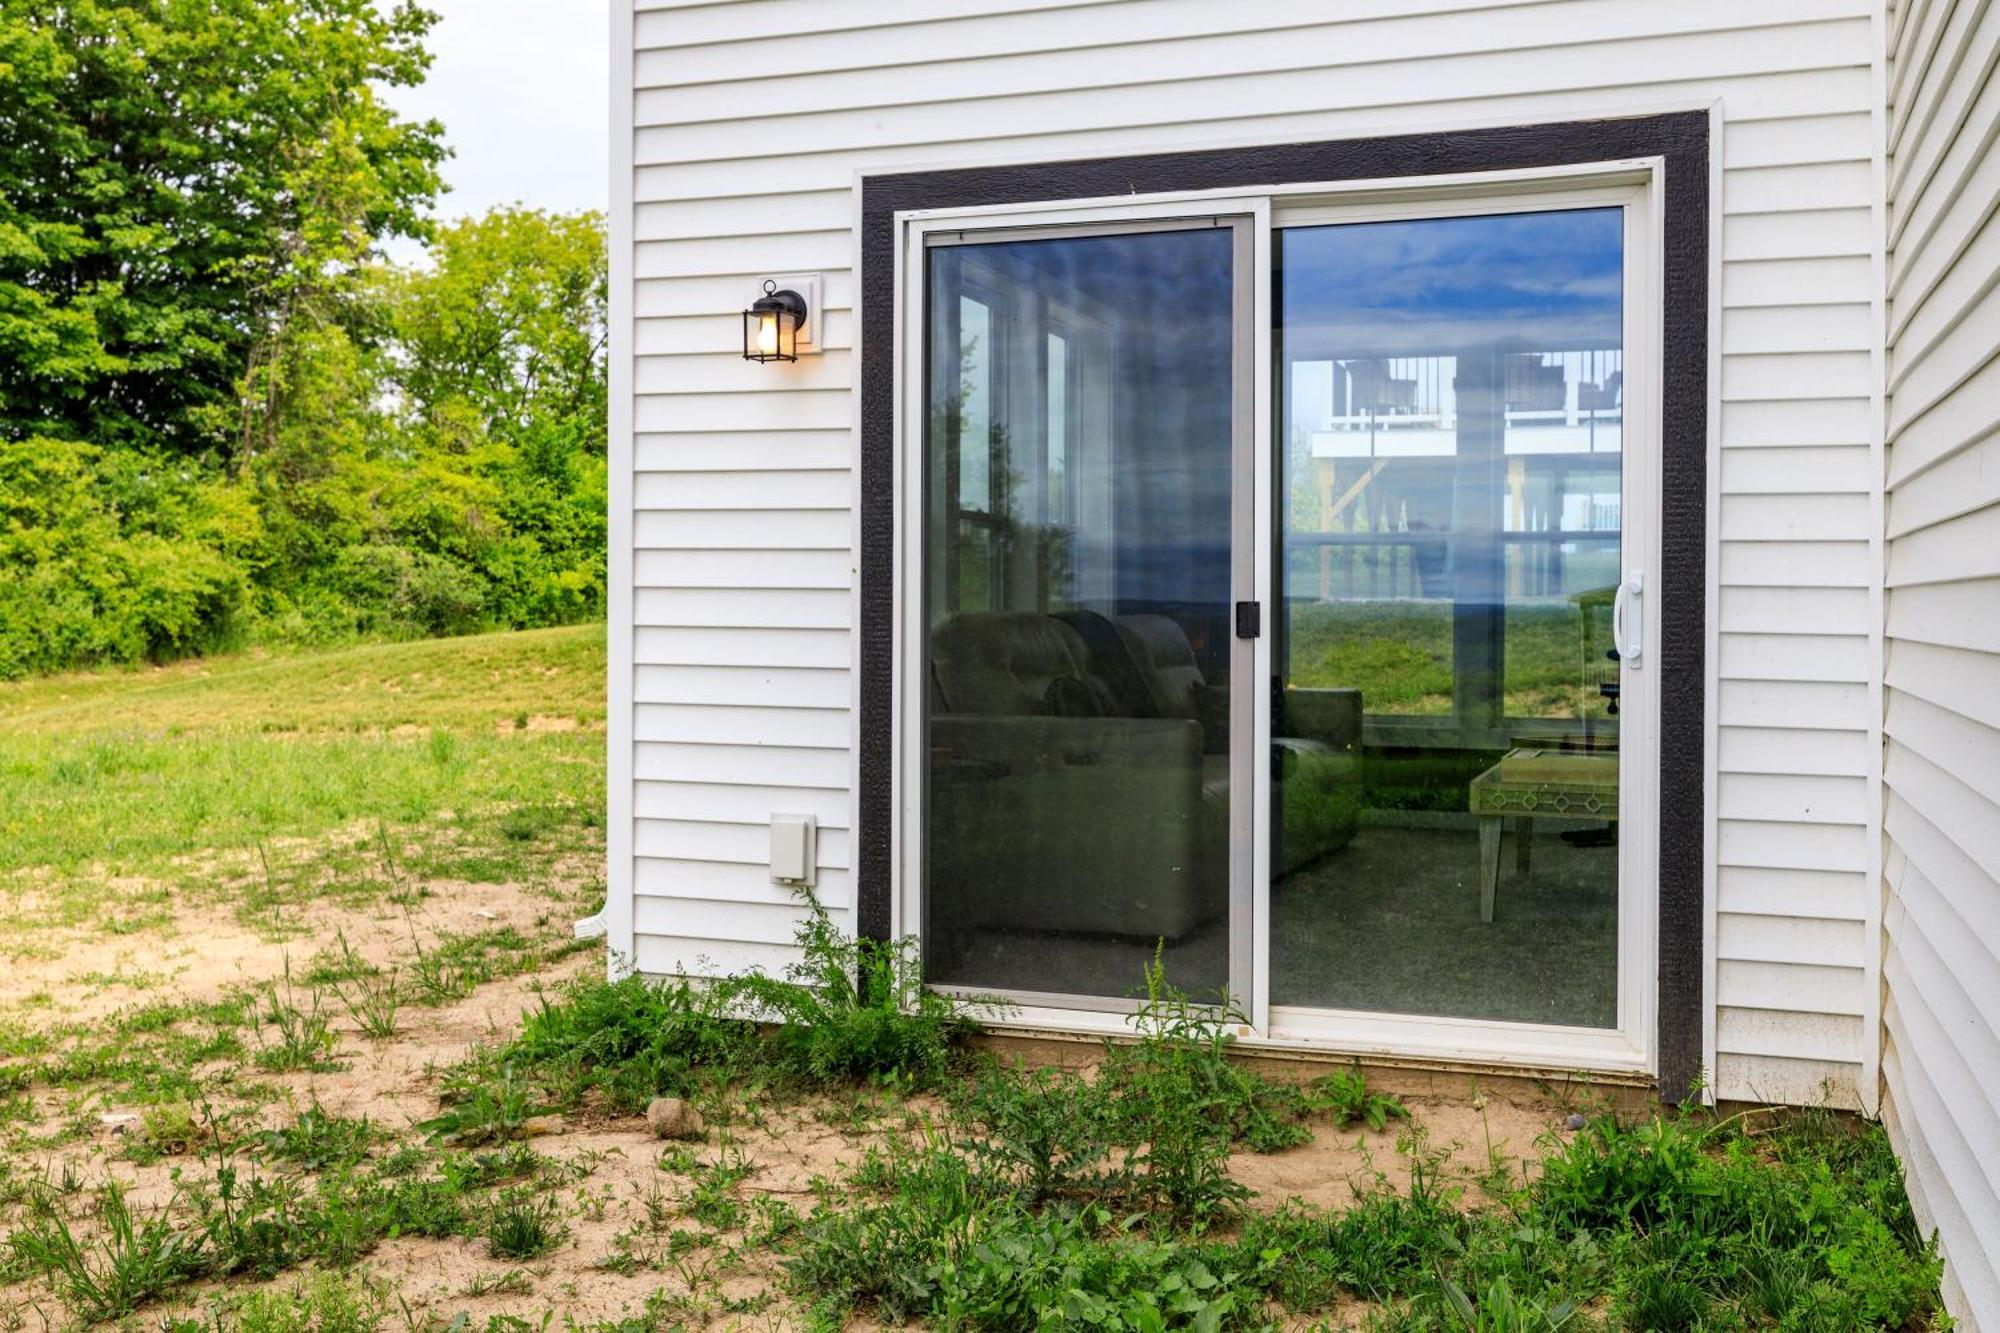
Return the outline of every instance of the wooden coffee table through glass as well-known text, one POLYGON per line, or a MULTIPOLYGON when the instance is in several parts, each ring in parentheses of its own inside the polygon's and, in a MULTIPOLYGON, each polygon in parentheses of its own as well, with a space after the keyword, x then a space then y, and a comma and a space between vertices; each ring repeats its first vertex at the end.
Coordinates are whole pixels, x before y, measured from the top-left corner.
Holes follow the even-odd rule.
POLYGON ((1551 817, 1616 820, 1618 804, 1618 755, 1614 752, 1571 752, 1538 748, 1520 748, 1509 752, 1501 761, 1471 781, 1469 792, 1469 810, 1479 817, 1480 858, 1479 879, 1481 921, 1493 921, 1503 819, 1515 819, 1517 873, 1526 874, 1531 864, 1532 820, 1551 817))

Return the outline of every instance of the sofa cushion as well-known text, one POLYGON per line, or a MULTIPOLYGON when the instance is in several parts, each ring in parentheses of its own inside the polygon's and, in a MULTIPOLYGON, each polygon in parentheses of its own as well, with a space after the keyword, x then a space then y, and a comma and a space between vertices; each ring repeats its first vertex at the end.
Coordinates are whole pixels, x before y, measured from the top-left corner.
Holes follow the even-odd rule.
POLYGON ((988 716, 1039 716, 1047 713, 1053 681, 1064 679, 1088 685, 1087 654, 1076 630, 1048 616, 1033 612, 961 613, 940 624, 932 633, 932 664, 937 691, 949 712, 988 716))
POLYGON ((1160 614, 1132 614, 1119 617, 1117 623, 1131 648, 1138 670, 1151 698, 1158 717, 1199 718, 1198 692, 1206 683, 1185 630, 1171 617, 1160 614))

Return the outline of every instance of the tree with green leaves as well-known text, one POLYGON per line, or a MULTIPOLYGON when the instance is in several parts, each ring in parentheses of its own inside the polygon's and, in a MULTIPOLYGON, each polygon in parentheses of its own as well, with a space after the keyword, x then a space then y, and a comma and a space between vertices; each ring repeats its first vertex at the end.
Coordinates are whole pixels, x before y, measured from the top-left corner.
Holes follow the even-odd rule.
POLYGON ((403 119, 382 101, 380 88, 419 83, 430 60, 423 43, 437 16, 407 1, 387 7, 370 0, 0 0, 0 438, 44 437, 239 458, 264 446, 283 414, 288 360, 299 339, 340 318, 341 287, 390 235, 424 235, 445 152, 440 125, 403 119))

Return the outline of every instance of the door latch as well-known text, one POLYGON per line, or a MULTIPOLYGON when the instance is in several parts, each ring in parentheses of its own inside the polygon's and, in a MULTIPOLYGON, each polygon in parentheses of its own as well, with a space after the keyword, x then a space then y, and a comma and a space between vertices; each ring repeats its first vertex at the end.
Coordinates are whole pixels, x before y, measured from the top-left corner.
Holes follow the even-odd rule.
POLYGON ((1240 601, 1235 604, 1235 632, 1237 637, 1245 639, 1255 639, 1261 635, 1261 604, 1256 601, 1240 601))

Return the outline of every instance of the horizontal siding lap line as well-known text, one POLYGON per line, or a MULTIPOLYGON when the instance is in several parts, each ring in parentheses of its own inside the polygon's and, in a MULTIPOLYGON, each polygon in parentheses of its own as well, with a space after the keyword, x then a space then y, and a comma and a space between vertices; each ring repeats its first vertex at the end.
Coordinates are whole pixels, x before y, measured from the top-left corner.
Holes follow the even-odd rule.
POLYGON ((650 975, 729 975, 757 970, 776 975, 800 961, 803 955, 797 946, 694 939, 648 932, 635 932, 635 968, 650 975), (699 967, 699 972, 687 971, 699 967))
POLYGON ((1773 539, 1751 540, 1733 539, 1726 534, 1721 537, 1719 579, 1724 586, 1739 585, 1868 588, 1874 580, 1869 544, 1865 538, 1818 541, 1773 539))
MULTIPOLYGON (((1919 235, 1899 237, 1895 254, 1898 259, 1914 250, 1920 257, 1921 263, 1891 263, 1887 293, 1891 310, 1908 307, 1926 298, 2000 210, 2000 168, 1996 168, 1996 182, 1987 185, 1984 194, 1967 188, 1974 168, 1949 204, 1939 208, 1919 235), (1948 244, 1933 247, 1948 219, 1958 220, 1948 244), (1933 249, 1945 251, 1934 257, 1933 249)), ((1901 324, 1892 320, 1888 333, 1892 343, 1901 331, 1901 324)), ((1978 159, 1981 166, 1994 165, 1995 159, 1988 153, 1978 159)), ((1988 135, 1988 145, 2000 131, 2000 123, 1988 135)))
POLYGON ((1897 530, 1892 523, 1885 586, 1892 588, 1918 583, 1945 583, 2000 577, 2000 504, 1973 503, 1955 513, 1940 515, 1898 511, 1894 516, 1907 519, 1909 524, 1897 530))
POLYGON ((1894 815, 1898 803, 1926 811, 1924 817, 1934 833, 1990 881, 2000 880, 2000 823, 1992 820, 1992 802, 1931 761, 1900 745, 1891 746, 1885 754, 1884 782, 1891 794, 1889 812, 1894 815))
MULTIPOLYGON (((690 115, 687 110, 652 112, 668 90, 635 86, 638 118, 664 114, 669 123, 710 129, 777 117, 792 122, 833 115, 878 115, 902 110, 947 108, 975 103, 1067 98, 1099 101, 1122 94, 1152 95, 1162 88, 1212 87, 1223 98, 1227 84, 1267 83, 1303 75, 1321 76, 1331 71, 1348 83, 1383 74, 1385 89, 1406 66, 1421 70, 1422 101, 1436 101, 1453 65, 1521 67, 1520 55, 1558 50, 1568 53, 1593 52, 1634 57, 1617 67, 1638 79, 1675 65, 1675 54, 1658 48, 1684 46, 1709 52, 1726 67, 1734 61, 1739 72, 1754 68, 1826 68, 1867 63, 1866 19, 1840 15, 1817 21, 1749 22, 1740 27, 1706 26, 1679 32, 1606 36, 1588 35, 1564 42, 1545 30, 1529 34, 1514 44, 1483 43, 1438 55, 1422 51, 1336 63, 1328 60, 1323 48, 1294 57, 1296 62, 1203 73, 1194 61, 1184 70, 1147 69, 1137 78, 1102 77, 1121 68, 1119 62, 1086 61, 1069 63, 1101 75, 1095 83, 1078 77, 1078 70, 1067 68, 1041 86, 1030 85, 989 93, 968 79, 939 80, 941 93, 919 93, 902 100, 847 100, 837 104, 708 116, 690 115), (1746 38, 1760 32, 1782 32, 1787 40, 1760 51, 1746 38), (956 87, 978 86, 978 93, 954 93, 956 87), (1773 50, 1785 55, 1774 62, 1773 50)), ((1578 60, 1572 67, 1534 62, 1545 81, 1550 68, 1582 68, 1597 74, 1614 62, 1578 60)), ((706 97, 691 100, 732 108, 746 105, 742 98, 706 97)), ((882 80, 853 81, 874 94, 890 84, 882 80)), ((1592 88, 1631 87, 1630 81, 1583 85, 1592 88)), ((1295 43, 1280 43, 1277 48, 1288 55, 1299 49, 1295 43)), ((812 79, 790 81, 805 92, 812 79)))
POLYGON ((1717 1006, 1861 1015, 1865 972, 1859 967, 1837 967, 1818 963, 1806 964, 1726 959, 1717 960, 1717 1006))
POLYGON ((1866 921, 1864 897, 1867 880, 1862 870, 1820 871, 1763 868, 1723 867, 1718 869, 1716 904, 1719 911, 1740 915, 1856 922, 1866 921))
POLYGON ((1721 1053, 1849 1062, 1859 1062, 1862 1043, 1862 1026, 1859 1017, 1783 1010, 1763 1010, 1732 1006, 1721 1009, 1718 1014, 1717 1049, 1721 1053))
POLYGON ((1919 900, 1899 894, 1899 902, 1891 908, 1885 966, 1893 972, 1884 978, 1891 989, 1936 1014, 1939 1000, 1958 1017, 1949 1042, 1973 1073, 1978 1074, 1996 1124, 2000 1124, 2000 1026, 2000 961, 1977 950, 1963 933, 1963 924, 1942 897, 1926 885, 1919 900), (1934 933, 1919 916, 1931 917, 1938 928, 1934 933))
MULTIPOLYGON (((922 33, 923 44, 865 43, 852 40, 868 26, 738 37, 729 45, 727 66, 708 50, 717 41, 651 43, 641 29, 636 52, 669 81, 662 86, 711 87, 715 84, 824 75, 873 75, 912 68, 953 68, 971 78, 970 66, 1039 57, 1120 51, 1137 60, 1154 51, 1215 41, 1218 29, 1198 4, 1155 4, 1134 14, 1128 10, 1115 21, 1090 22, 1108 7, 1099 4, 977 16, 927 16, 894 24, 898 30, 922 33), (703 79, 700 72, 725 67, 742 73, 703 79), (691 53, 684 59, 646 59, 654 53, 691 53)), ((1473 10, 1494 14, 1470 30, 1490 34, 1494 23, 1512 24, 1545 45, 1545 35, 1522 22, 1540 10, 1556 9, 1567 28, 1582 29, 1617 13, 1624 0, 1487 0, 1429 7, 1385 5, 1371 11, 1353 0, 1345 0, 1339 11, 1315 8, 1239 12, 1220 36, 1273 46, 1384 48, 1367 29, 1409 32, 1403 46, 1448 55, 1462 52, 1439 44, 1437 28, 1456 36, 1473 10)), ((1746 26, 1740 6, 1683 4, 1681 21, 1696 30, 1776 27, 1830 17, 1826 5, 1766 1, 1746 26)), ((1657 27, 1634 26, 1627 31, 1601 31, 1598 41, 1642 41, 1668 34, 1657 27)), ((1524 49, 1485 42, 1468 50, 1524 49)))
MULTIPOLYGON (((1966 849, 1946 833, 1932 817, 1931 812, 1912 800, 1907 785, 1886 781, 1884 828, 1907 862, 1920 868, 1918 872, 1938 882, 2000 885, 2000 874, 1980 865, 1966 849)), ((1959 911, 1988 953, 2000 959, 2000 893, 1977 892, 1954 900, 1954 910, 1959 911)))
MULTIPOLYGON (((1954 194, 1961 192, 1995 139, 1995 129, 1989 122, 1983 126, 1977 139, 1959 132, 1968 123, 1980 123, 1971 119, 1972 112, 1990 109, 1990 99, 1985 95, 1992 88, 1983 77, 1960 110, 1965 118, 1957 120, 1952 131, 1928 153, 1892 158, 1889 197, 1893 204, 1888 241, 1891 248, 1921 249, 1933 233, 1929 226, 1912 235, 1910 229, 1924 210, 1917 207, 1935 193, 1954 194), (1922 180, 1913 183, 1898 172, 1921 160, 1926 165, 1922 180), (1949 177, 1943 175, 1946 162, 1956 155, 1958 166, 1949 177)), ((1990 49, 1981 58, 1988 75, 2000 54, 2000 38, 1989 36, 1990 49)), ((1988 0, 1976 0, 1983 10, 1988 0)))
MULTIPOLYGON (((1977 426, 1961 421, 1935 430, 1926 429, 1925 435, 1938 438, 1920 438, 1916 433, 1907 431, 1890 438, 1887 453, 1887 495, 1892 507, 1898 494, 1907 490, 1909 484, 1969 454, 1983 450, 2000 436, 2000 420, 1977 426)), ((1981 459, 1970 466, 1974 483, 1985 480, 1985 461, 1981 459)), ((1936 422, 1942 414, 1934 412, 1928 419, 1936 422)), ((1957 397, 1969 397, 1963 386, 1957 397)), ((2000 382, 1991 388, 2000 393, 2000 382)), ((1978 386, 1983 399, 1985 386, 1978 386)), ((1927 425, 1924 420, 1914 425, 1927 425)))
POLYGON ((1895 134, 1895 123, 1898 119, 1892 110, 1909 104, 1908 80, 1920 77, 1928 69, 1938 47, 1944 25, 1945 6, 1921 3, 1917 0, 1901 0, 1897 7, 1918 6, 1925 21, 1900 26, 1897 44, 1889 51, 1888 86, 1888 103, 1892 111, 1892 139, 1895 134))
POLYGON ((1906 693, 1891 690, 1884 726, 1885 737, 1896 747, 1937 767, 1986 803, 1988 812, 1983 822, 2000 826, 2000 732, 1906 693))
POLYGON ((1859 970, 1866 965, 1867 949, 1863 922, 1718 913, 1716 950, 1718 959, 1826 966, 1859 970))
POLYGON ((1860 1070, 1857 1062, 1720 1052, 1715 1082, 1716 1096, 1722 1100, 1791 1105, 1826 1105, 1835 1110, 1859 1110, 1856 1083, 1860 1070))
POLYGON ((1888 644, 1888 667, 1884 680, 1891 694, 1906 694, 1987 727, 2000 729, 2000 701, 1988 684, 1992 667, 1986 655, 1974 651, 1891 639, 1888 644))
MULTIPOLYGON (((714 821, 681 821, 651 818, 634 819, 634 854, 679 859, 707 864, 735 864, 768 869, 770 861, 769 825, 727 824, 714 821)), ((816 838, 816 866, 823 868, 849 869, 850 837, 846 830, 823 827, 816 838)))
POLYGON ((1760 354, 1779 354, 1821 351, 1868 351, 1871 345, 1871 310, 1867 304, 1852 302, 1837 306, 1776 303, 1759 306, 1725 308, 1722 319, 1723 346, 1732 351, 1760 354))
POLYGON ((1842 208, 1786 212, 1766 211, 1725 214, 1721 250, 1724 263, 1754 261, 1771 256, 1788 260, 1864 258, 1872 246, 1872 217, 1865 207, 1851 206, 1842 208))
MULTIPOLYGON (((2000 358, 2000 347, 1984 341, 2000 322, 2000 305, 1983 303, 1978 313, 1982 318, 1980 326, 1962 325, 1979 337, 1976 354, 1957 370, 1946 375, 1917 393, 1907 389, 1907 379, 1910 374, 1924 370, 1932 363, 1928 358, 1904 362, 1901 381, 1905 387, 1899 392, 1896 384, 1891 384, 1889 435, 1891 440, 1927 413, 1948 402, 1957 391, 1975 380, 2000 358)), ((1940 335, 1940 341, 1951 336, 1954 329, 1940 335)))
MULTIPOLYGON (((672 901, 690 898, 711 901, 766 904, 797 908, 802 904, 797 889, 771 881, 768 865, 758 866, 727 862, 690 861, 670 857, 637 856, 637 892, 642 896, 672 901)), ((846 909, 852 903, 853 873, 846 868, 822 866, 817 870, 815 889, 825 907, 846 909)))
MULTIPOLYGON (((773 885, 774 890, 785 896, 753 899, 708 893, 675 893, 635 892, 635 906, 639 901, 654 904, 687 904, 718 907, 762 907, 778 910, 798 907, 796 893, 787 886, 773 885)), ((843 891, 839 896, 821 894, 821 903, 831 913, 846 913, 852 906, 849 895, 843 891)), ((795 938, 795 928, 789 931, 768 933, 779 937, 764 942, 788 944, 795 938)), ((820 867, 820 877, 825 878, 830 868, 820 867)), ((654 912, 665 912, 668 908, 650 908, 654 912)), ((686 935, 682 938, 704 938, 686 935)), ((726 937, 713 936, 718 940, 726 937)))
MULTIPOLYGON (((812 697, 801 699, 792 694, 798 687, 794 685, 784 689, 772 688, 756 692, 753 698, 730 696, 721 690, 642 684, 634 690, 635 704, 680 705, 719 709, 735 707, 751 707, 798 710, 804 712, 822 711, 834 706, 825 700, 838 695, 844 695, 848 687, 847 673, 828 668, 789 668, 789 670, 817 670, 831 678, 827 688, 816 692, 812 697)), ((644 667, 639 671, 658 671, 672 668, 644 667)))
POLYGON ((1904 1079, 1903 1091, 1919 1104, 1927 1103, 1922 1113, 1923 1134, 1932 1152, 1948 1146, 1961 1166, 1951 1174, 1950 1188, 1954 1199, 1970 1206, 1967 1211, 1968 1236, 1988 1254, 2000 1254, 2000 1123, 1991 1119, 1963 1124, 1959 1114, 1973 1109, 1966 1105, 1953 1106, 1955 1099, 1945 1095, 1931 1075, 1931 1059, 1942 1060, 1950 1045, 1928 1033, 1918 1036, 1906 1021, 1905 1014, 1928 1018, 1911 1010, 1893 990, 1885 1007, 1885 1023, 1892 1024, 1900 1047, 1911 1050, 1924 1072, 1919 1080, 1904 1079))
MULTIPOLYGON (((1958 140, 1966 118, 2000 55, 2000 34, 1989 27, 1985 37, 1987 48, 1971 71, 1973 77, 1963 85, 1960 78, 1968 71, 1966 57, 1973 54, 1978 37, 1962 38, 1952 49, 1950 67, 1945 77, 1924 81, 1913 100, 1893 99, 1889 138, 1888 197, 1895 202, 1923 193, 1958 140), (1955 100, 1958 109, 1955 115, 1942 119, 1938 113, 1955 100), (1913 142, 1907 138, 1913 128, 1917 136, 1913 142)), ((1952 15, 1966 14, 1974 28, 1989 6, 1989 0, 1973 0, 1952 15)))
MULTIPOLYGON (((635 166, 637 196, 643 201, 716 199, 771 192, 774 182, 784 182, 785 191, 851 188, 856 152, 866 149, 868 169, 882 171, 922 169, 975 152, 988 160, 1050 160, 1091 158, 1185 147, 1191 125, 1209 142, 1295 142, 1303 138, 1361 138, 1475 123, 1501 124, 1573 119, 1603 114, 1605 89, 1542 90, 1525 99, 1517 95, 1474 95, 1457 103, 1414 99, 1387 106, 1362 103, 1326 108, 1324 94, 1289 107, 1116 126, 1089 119, 1002 134, 966 132, 951 138, 926 137, 896 144, 862 133, 847 141, 805 146, 775 131, 768 141, 781 147, 760 155, 741 142, 728 155, 678 159, 668 156, 635 166)), ((1655 100, 1727 101, 1734 125, 1765 119, 1867 115, 1872 100, 1866 66, 1808 67, 1798 69, 1691 79, 1655 86, 1655 100)))
MULTIPOLYGON (((662 905, 662 900, 648 898, 635 902, 635 916, 645 925, 658 925, 646 934, 656 934, 658 927, 673 925, 684 961, 692 963, 714 954, 723 945, 760 946, 767 948, 791 948, 796 938, 796 919, 788 914, 754 925, 736 908, 747 905, 699 900, 674 900, 671 909, 662 905)), ((772 905, 763 909, 775 915, 786 910, 772 905)))
POLYGON ((1941 271, 1926 293, 1913 301, 1891 304, 1889 313, 1897 332, 1890 346, 1892 370, 1897 358, 1913 360, 1923 357, 1935 345, 1961 325, 1967 316, 1980 308, 2000 282, 2000 265, 1994 258, 2000 251, 2000 223, 1990 220, 1973 235, 1953 264, 1941 271))
MULTIPOLYGON (((670 50, 712 47, 730 48, 759 43, 832 38, 845 39, 886 29, 913 29, 928 36, 940 25, 1029 16, 1039 24, 1062 12, 1106 8, 1105 0, 1012 0, 939 12, 935 2, 931 13, 909 16, 875 2, 866 5, 866 17, 815 27, 792 27, 771 31, 751 31, 746 23, 732 23, 726 31, 708 32, 683 41, 650 41, 646 33, 660 25, 645 21, 648 13, 673 13, 675 27, 685 30, 685 9, 727 10, 738 0, 639 0, 635 39, 639 50, 670 50)), ((1571 0, 1451 0, 1424 8, 1402 8, 1400 3, 1363 18, 1460 14, 1471 10, 1513 8, 1534 4, 1566 4, 1571 0)), ((843 13, 842 7, 827 0, 816 0, 806 11, 825 15, 843 13)), ((1278 29, 1300 25, 1279 23, 1278 29)))
POLYGON ((1993 609, 2000 604, 2000 579, 1986 577, 1954 581, 1935 581, 1891 588, 1887 595, 1887 633, 1896 639, 1950 646, 2000 656, 2000 617, 1993 609))
MULTIPOLYGON (((1379 96, 1361 95, 1345 106, 1328 108, 1324 80, 1302 76, 1290 103, 1244 111, 1232 117, 1202 117, 1202 126, 1218 128, 1232 120, 1256 120, 1343 111, 1371 113, 1378 121, 1386 110, 1416 108, 1433 124, 1453 119, 1452 109, 1462 104, 1509 102, 1526 118, 1550 118, 1521 108, 1524 97, 1594 99, 1614 94, 1628 102, 1642 89, 1664 101, 1677 90, 1712 96, 1718 85, 1733 80, 1745 85, 1742 97, 1776 96, 1772 81, 1786 74, 1851 76, 1851 99, 1821 109, 1854 110, 1867 106, 1866 21, 1842 33, 1836 44, 1854 55, 1847 61, 1792 53, 1787 64, 1774 69, 1768 58, 1724 50, 1719 56, 1738 61, 1741 68, 1713 70, 1698 78, 1660 77, 1674 62, 1652 51, 1622 77, 1609 73, 1603 81, 1551 90, 1544 85, 1499 87, 1439 97, 1439 90, 1464 87, 1447 72, 1433 70, 1379 96)), ((878 148, 943 149, 930 156, 951 156, 955 146, 974 141, 991 144, 991 135, 971 132, 977 125, 1013 123, 1018 138, 1077 133, 1075 121, 1051 121, 1046 128, 1022 127, 1025 107, 1008 108, 1006 104, 1062 103, 1067 95, 1045 93, 1012 98, 943 100, 901 108, 865 108, 784 118, 788 134, 773 136, 786 150, 765 157, 846 155, 863 142, 878 148), (940 123, 966 124, 962 138, 941 140, 931 136, 940 123), (884 110, 909 110, 909 130, 885 123, 884 110), (842 116, 856 125, 837 134, 818 132, 842 116), (873 137, 862 130, 862 121, 875 128, 873 137), (995 104, 984 110, 975 105, 983 100, 995 104)), ((1134 129, 1158 130, 1187 125, 1187 117, 1160 110, 1168 100, 1178 108, 1212 93, 1217 103, 1227 103, 1232 90, 1188 87, 1183 81, 1178 98, 1162 100, 1148 87, 1114 89, 1140 95, 1132 110, 1100 106, 1094 119, 1099 130, 1134 129)), ((637 166, 752 161, 758 155, 745 153, 741 128, 704 148, 685 147, 663 154, 653 144, 662 127, 641 127, 637 166)), ((1221 83, 1252 83, 1292 77, 1265 74, 1214 81, 1221 83)))
POLYGON ((1737 725, 1718 729, 1718 773, 1866 776, 1869 771, 1869 732, 1861 727, 1851 730, 1818 730, 1737 725))
POLYGON ((1926 454, 1901 448, 1907 441, 1892 442, 1889 454, 1888 531, 1892 539, 1933 522, 2000 505, 2000 421, 1994 428, 1945 453, 1926 454))
MULTIPOLYGON (((1963 333, 1974 339, 1985 339, 2000 304, 1993 299, 1996 288, 2000 288, 2000 269, 1993 269, 1982 278, 1975 290, 1964 296, 1956 308, 1946 312, 1919 340, 1900 341, 1891 353, 1888 389, 1892 403, 1913 373, 1926 369, 1945 344, 1963 333), (1970 327, 1979 316, 1985 316, 1985 327, 1970 327)), ((1924 395, 1924 406, 1959 387, 1982 371, 1993 357, 1990 351, 1981 356, 1975 349, 1975 359, 1969 360, 1959 372, 1924 395)), ((1916 414, 1913 404, 1904 404, 1912 408, 1901 419, 1913 418, 1916 414)), ((1996 229, 1996 239, 2000 239, 2000 229, 1996 229)))
POLYGON ((1720 303, 1726 314, 1732 310, 1752 310, 1778 306, 1822 307, 1868 301, 1871 296, 1870 261, 1862 257, 1834 258, 1819 257, 1724 260, 1720 303))

